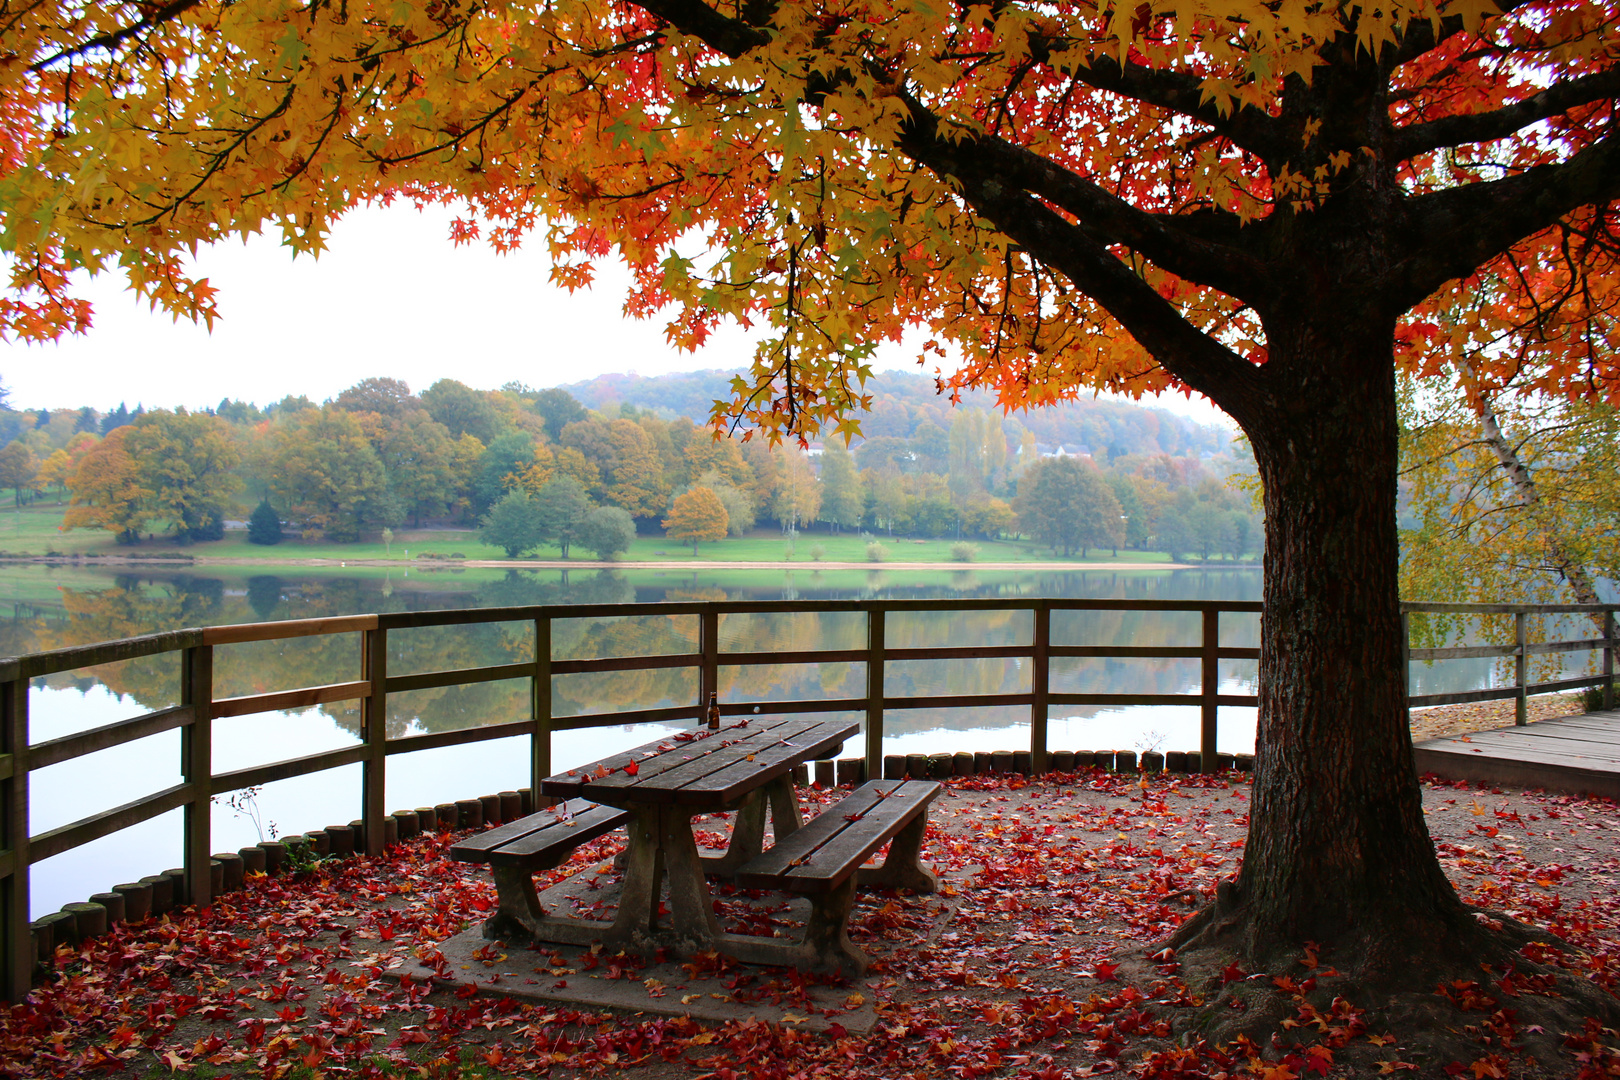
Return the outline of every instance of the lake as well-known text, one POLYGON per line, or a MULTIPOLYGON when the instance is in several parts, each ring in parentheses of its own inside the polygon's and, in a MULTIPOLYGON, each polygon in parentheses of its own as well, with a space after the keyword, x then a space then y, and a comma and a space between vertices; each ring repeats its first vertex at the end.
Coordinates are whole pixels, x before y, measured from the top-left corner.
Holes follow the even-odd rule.
MULTIPOLYGON (((1246 567, 1175 570, 843 570, 541 571, 227 566, 111 569, 18 564, 0 568, 0 656, 188 627, 383 612, 531 605, 723 600, 1066 597, 1198 600, 1258 600, 1261 573, 1246 567)), ((29 832, 37 834, 180 782, 178 732, 170 732, 33 773, 29 832)), ((170 657, 35 680, 30 689, 30 741, 43 741, 176 704, 178 667, 170 657)), ((31 881, 33 916, 181 862, 179 810, 38 864, 31 881)), ((250 799, 215 805, 213 828, 218 852, 354 819, 360 814, 360 773, 358 765, 265 786, 250 799)), ((391 811, 527 786, 525 740, 502 740, 390 757, 386 801, 391 811)), ((358 678, 359 656, 353 634, 220 647, 215 656, 216 697, 233 696, 358 678)), ((215 721, 213 769, 217 772, 353 745, 358 741, 358 703, 215 721)), ((1197 707, 1121 708, 1054 707, 1048 723, 1051 749, 1196 749, 1197 707)), ((885 753, 1012 749, 1028 747, 1028 708, 893 710, 885 717, 885 753)), ((391 737, 527 718, 526 679, 389 695, 391 737)), ((389 638, 392 673, 516 662, 533 655, 521 628, 498 623, 393 632, 389 638)), ((693 672, 560 675, 553 686, 557 715, 680 704, 696 699, 693 672)), ((1198 660, 1053 660, 1053 690, 1159 694, 1196 692, 1198 660)), ((858 648, 864 617, 826 613, 722 618, 722 648, 803 649, 858 648)), ((1028 691, 1027 659, 894 662, 884 672, 891 696, 1028 691)), ((1055 614, 1053 644, 1193 645, 1200 632, 1194 613, 1111 612, 1055 614)), ((724 670, 720 695, 727 701, 861 696, 866 690, 862 664, 724 670)), ((888 637, 893 647, 1028 642, 1027 612, 975 612, 952 616, 889 617, 888 637)), ((608 633, 620 652, 691 651, 677 619, 642 620, 670 639, 634 641, 637 619, 596 626, 582 619, 554 628, 554 656, 594 656, 608 633)), ((562 770, 665 734, 680 725, 622 725, 554 734, 553 766, 562 770)), ((1414 694, 1489 685, 1491 664, 1476 659, 1415 670, 1414 694)), ((1233 753, 1253 750, 1254 709, 1222 707, 1219 747, 1233 753)), ((1221 693, 1253 693, 1254 662, 1223 661, 1221 693)), ((1258 617, 1223 615, 1222 644, 1255 645, 1258 617)))

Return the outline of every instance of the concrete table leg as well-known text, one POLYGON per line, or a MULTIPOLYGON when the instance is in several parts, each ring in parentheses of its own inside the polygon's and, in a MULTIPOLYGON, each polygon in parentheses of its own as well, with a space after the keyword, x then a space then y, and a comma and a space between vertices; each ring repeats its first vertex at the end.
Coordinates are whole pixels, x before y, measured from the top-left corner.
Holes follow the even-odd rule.
POLYGON ((713 902, 704 878, 704 868, 699 857, 691 826, 691 813, 675 807, 665 807, 660 810, 660 838, 664 868, 669 881, 671 922, 677 951, 691 953, 716 948, 720 934, 713 912, 713 902))
POLYGON ((631 817, 626 826, 628 836, 622 889, 618 912, 612 925, 603 936, 606 940, 640 944, 657 931, 657 913, 665 870, 664 857, 660 842, 659 809, 655 806, 638 806, 631 809, 631 817))

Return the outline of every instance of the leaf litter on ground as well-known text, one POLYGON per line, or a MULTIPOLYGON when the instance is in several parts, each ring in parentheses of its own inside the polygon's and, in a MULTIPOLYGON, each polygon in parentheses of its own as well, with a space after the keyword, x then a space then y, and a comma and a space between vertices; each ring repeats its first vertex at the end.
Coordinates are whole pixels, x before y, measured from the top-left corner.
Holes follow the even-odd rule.
MULTIPOLYGON (((1223 981, 1262 980, 1293 1003, 1269 1044, 1182 1045, 1170 1031, 1176 1012, 1198 1003, 1168 951, 1122 968, 1119 953, 1164 939, 1239 868, 1248 822, 1247 776, 1119 775, 1094 770, 1033 780, 1016 775, 952 778, 932 810, 924 854, 943 879, 939 896, 862 892, 850 934, 876 961, 865 977, 848 982, 844 1005, 875 1007, 877 1022, 867 1035, 852 1034, 834 1021, 821 1033, 797 1023, 819 1009, 806 988, 839 980, 697 956, 684 962, 691 979, 718 978, 733 1001, 768 1001, 786 1010, 782 1024, 750 1018, 720 1022, 522 1002, 478 986, 452 992, 399 973, 495 909, 494 887, 480 868, 448 859, 455 832, 417 837, 378 857, 323 861, 299 877, 255 877, 205 910, 184 909, 57 952, 48 981, 0 1016, 0 1077, 135 1075, 307 1077, 569 1077, 613 1074, 631 1068, 647 1080, 816 1077, 1060 1080, 1118 1072, 1158 1080, 1384 1075, 1597 1077, 1620 1075, 1615 1033, 1595 1026, 1562 1034, 1568 1058, 1555 1070, 1517 1056, 1513 996, 1538 991, 1533 979, 1506 971, 1435 988, 1467 1017, 1479 1054, 1470 1060, 1430 1061, 1413 1039, 1370 1020, 1356 1001, 1333 993, 1332 958, 1306 945, 1298 970, 1280 974, 1227 969, 1223 981)), ((1620 977, 1619 808, 1610 801, 1425 781, 1424 807, 1440 860, 1465 900, 1549 930, 1576 948, 1567 959, 1545 948, 1529 958, 1577 965, 1581 975, 1612 991, 1620 977)), ((720 920, 743 932, 795 933, 780 906, 742 904, 716 889, 720 920)), ((585 962, 641 983, 661 1005, 690 994, 643 975, 644 958, 593 951, 585 962)), ((585 845, 546 881, 582 871, 607 874, 621 841, 609 836, 585 845)), ((560 955, 534 950, 535 971, 567 975, 560 955)), ((699 843, 721 844, 728 821, 699 822, 699 843)), ((804 790, 807 811, 836 800, 838 791, 804 790)))

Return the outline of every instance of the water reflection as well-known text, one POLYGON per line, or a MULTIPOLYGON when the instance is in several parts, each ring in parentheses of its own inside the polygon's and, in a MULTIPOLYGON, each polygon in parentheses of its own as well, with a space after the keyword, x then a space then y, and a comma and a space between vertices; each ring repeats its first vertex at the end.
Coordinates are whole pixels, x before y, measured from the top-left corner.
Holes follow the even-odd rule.
MULTIPOLYGON (((223 567, 215 573, 161 572, 99 576, 80 570, 58 587, 59 607, 14 601, 4 643, 11 654, 77 645, 186 626, 471 607, 778 598, 782 586, 762 583, 760 573, 700 572, 666 580, 612 571, 468 571, 462 574, 229 574, 223 567)), ((797 574, 792 589, 803 600, 869 597, 908 598, 1079 596, 1245 600, 1258 595, 1257 571, 1187 571, 967 572, 946 570, 931 574, 889 573, 881 583, 863 571, 797 574)), ((360 659, 354 634, 221 646, 215 654, 215 694, 222 698, 358 678, 360 659)), ((397 675, 528 661, 535 655, 531 622, 417 628, 390 633, 389 671, 397 675)), ((521 679, 390 695, 389 735, 452 730, 528 716, 528 685, 521 679)), ((697 618, 681 615, 555 621, 551 654, 558 659, 690 653, 697 649, 697 618)), ((553 680, 554 714, 564 716, 689 704, 696 696, 694 671, 675 669, 559 675, 553 680)), ((865 648, 865 619, 851 613, 772 613, 725 616, 721 630, 723 651, 773 651, 865 648)), ((900 612, 889 615, 886 638, 889 648, 1030 644, 1033 619, 1028 611, 960 611, 945 616, 900 612)), ((864 694, 865 674, 860 664, 729 665, 722 670, 720 692, 733 700, 842 698, 864 694)), ((892 661, 884 671, 888 696, 1017 693, 1030 689, 1027 662, 1014 661, 892 661)), ((1053 644, 1093 642, 1126 645, 1180 643, 1185 613, 1083 612, 1054 615, 1053 644)), ((101 685, 149 710, 174 704, 179 690, 175 658, 159 656, 47 677, 35 685, 57 689, 101 685)), ((1197 670, 1172 660, 1131 660, 1097 666, 1082 677, 1065 673, 1062 689, 1129 693, 1181 692, 1196 687, 1197 670)), ((897 731, 956 726, 961 722, 945 710, 896 712, 897 731)), ((347 731, 358 731, 358 703, 334 703, 319 710, 347 731)), ((1222 633, 1227 643, 1248 644, 1251 634, 1222 633)))
MULTIPOLYGON (((14 655, 192 626, 475 607, 710 600, 901 598, 929 599, 1049 596, 1251 600, 1260 594, 1256 571, 1169 572, 831 571, 805 573, 550 571, 405 572, 210 568, 111 573, 75 567, 11 567, 0 570, 0 653, 14 655)), ((172 654, 38 678, 31 689, 31 741, 41 741, 177 703, 180 667, 172 654)), ((147 793, 174 778, 178 738, 168 733, 36 775, 30 829, 34 834, 147 793), (112 775, 142 780, 138 792, 103 781, 112 775)), ((178 817, 168 815, 36 866, 32 883, 35 914, 179 862, 178 817)), ((345 634, 217 647, 214 694, 222 698, 359 678, 358 636, 345 634)), ((528 781, 524 740, 505 741, 389 758, 388 806, 407 807, 520 786, 528 781)), ((359 731, 358 703, 335 703, 314 709, 229 719, 216 724, 213 765, 216 773, 353 744, 359 731)), ((216 851, 251 844, 271 821, 284 832, 348 821, 360 813, 358 768, 271 784, 259 796, 259 824, 218 805, 213 818, 216 851)), ((534 657, 534 624, 526 621, 396 630, 389 635, 389 671, 396 675, 522 662, 534 657)), ((518 679, 389 695, 390 737, 508 722, 530 716, 529 682, 518 679)), ((1005 749, 1027 744, 1028 709, 889 710, 884 751, 1005 749)), ((551 646, 558 659, 695 652, 696 616, 654 615, 554 621, 551 646)), ((858 650, 866 647, 866 621, 859 613, 811 612, 726 615, 719 623, 723 652, 858 650)), ((557 675, 552 696, 557 716, 693 703, 697 692, 694 670, 661 670, 557 675)), ((730 701, 849 699, 867 692, 864 663, 725 665, 719 692, 730 701)), ((887 695, 960 695, 1029 692, 1029 661, 1015 658, 977 661, 890 661, 884 672, 887 695)), ((1028 611, 972 611, 940 616, 891 613, 885 637, 890 648, 1030 643, 1033 631, 1028 611)), ((1129 748, 1173 722, 1149 710, 1053 709, 1053 747, 1129 748)), ((1085 692, 1188 692, 1196 687, 1197 672, 1172 661, 1122 661, 1085 680, 1085 692)), ((660 735, 665 726, 615 726, 557 733, 552 762, 564 769, 660 735)), ((1074 635, 1135 645, 1177 633, 1164 616, 1107 612, 1073 623, 1074 635)), ((1234 737, 1252 740, 1252 725, 1239 722, 1234 737)))

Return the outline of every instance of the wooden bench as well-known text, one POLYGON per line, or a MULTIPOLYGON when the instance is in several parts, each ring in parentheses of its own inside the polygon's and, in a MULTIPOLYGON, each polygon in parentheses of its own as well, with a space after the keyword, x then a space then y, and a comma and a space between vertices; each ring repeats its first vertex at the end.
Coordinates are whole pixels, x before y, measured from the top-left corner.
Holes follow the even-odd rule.
POLYGON ((839 970, 856 976, 866 969, 867 955, 848 940, 847 925, 856 886, 910 889, 923 894, 937 891, 937 878, 917 861, 927 822, 927 808, 942 789, 937 781, 881 780, 868 782, 736 870, 735 881, 740 887, 778 890, 807 896, 812 909, 798 953, 805 966, 839 970), (893 841, 882 866, 864 869, 861 864, 886 842, 893 841))
POLYGON ((459 861, 491 865, 497 890, 499 910, 482 925, 485 938, 532 940, 548 917, 534 888, 533 873, 561 865, 578 846, 618 828, 629 819, 629 811, 575 798, 460 841, 450 848, 450 856, 459 861))

